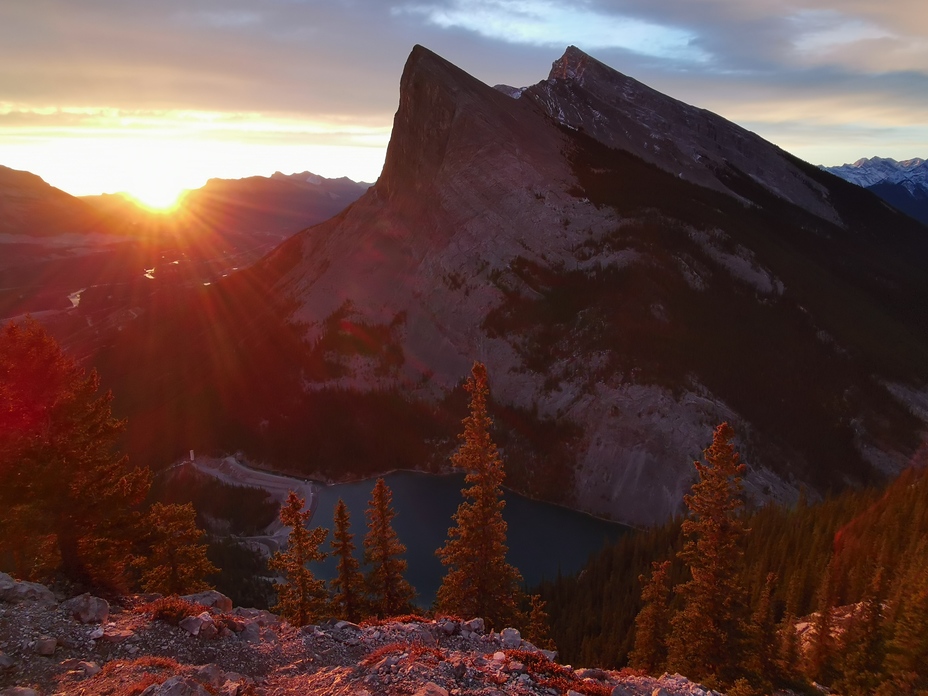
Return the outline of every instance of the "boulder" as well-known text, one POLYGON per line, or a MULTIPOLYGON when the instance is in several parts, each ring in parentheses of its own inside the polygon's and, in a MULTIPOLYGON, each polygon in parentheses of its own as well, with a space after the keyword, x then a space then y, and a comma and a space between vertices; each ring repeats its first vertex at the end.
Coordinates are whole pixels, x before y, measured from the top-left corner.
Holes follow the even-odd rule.
POLYGON ((193 675, 196 679, 209 685, 217 689, 227 682, 227 675, 219 666, 214 663, 201 666, 193 675))
POLYGON ((232 600, 228 597, 214 590, 210 590, 194 594, 182 596, 182 598, 191 602, 214 608, 222 612, 230 612, 233 608, 232 600))
POLYGON ((474 633, 483 634, 485 630, 485 623, 483 619, 478 617, 465 622, 463 625, 463 628, 474 633))
POLYGON ((57 646, 57 639, 53 637, 43 636, 35 641, 34 650, 36 654, 44 656, 49 656, 53 655, 57 646))
POLYGON ((257 621, 248 621, 245 625, 242 631, 238 633, 239 639, 249 643, 256 643, 261 641, 261 629, 257 621))
POLYGON ((2 651, 0 651, 0 671, 12 668, 16 664, 12 657, 11 657, 2 651))
POLYGON ((82 661, 78 668, 83 670, 86 677, 91 677, 95 675, 101 671, 101 667, 98 663, 91 661, 82 661))
POLYGON ((199 631, 199 637, 205 639, 214 639, 219 633, 219 628, 208 614, 204 617, 202 613, 199 618, 204 619, 199 631))
POLYGON ((178 626, 194 636, 198 635, 204 622, 200 615, 196 616, 190 616, 186 617, 179 622, 178 626))
POLYGON ((41 584, 15 580, 6 573, 0 573, 0 601, 11 603, 30 601, 36 602, 46 606, 54 606, 58 603, 56 598, 50 590, 41 584))
POLYGON ((106 629, 101 637, 104 642, 115 643, 120 643, 133 637, 134 633, 130 630, 126 629, 106 629))
POLYGON ((449 696, 449 692, 447 690, 433 682, 428 682, 423 685, 415 692, 414 696, 449 696))
POLYGON ((0 696, 40 696, 39 692, 31 688, 18 686, 13 686, 0 691, 0 696))
POLYGON ((501 641, 504 649, 518 649, 522 642, 520 632, 514 628, 504 628, 501 633, 501 641))
POLYGON ((576 674, 579 679, 591 679, 599 681, 605 681, 608 677, 605 671, 599 668, 587 668, 578 670, 576 674))
POLYGON ((637 696, 637 692, 631 688, 627 686, 619 684, 613 688, 611 696, 637 696))
POLYGON ((88 593, 86 593, 67 600, 61 604, 61 608, 70 613, 72 617, 84 623, 101 623, 106 621, 109 616, 109 605, 107 601, 101 598, 92 596, 88 593))
POLYGON ((179 676, 175 676, 158 685, 151 685, 142 692, 140 696, 209 696, 209 692, 197 681, 189 677, 179 676))

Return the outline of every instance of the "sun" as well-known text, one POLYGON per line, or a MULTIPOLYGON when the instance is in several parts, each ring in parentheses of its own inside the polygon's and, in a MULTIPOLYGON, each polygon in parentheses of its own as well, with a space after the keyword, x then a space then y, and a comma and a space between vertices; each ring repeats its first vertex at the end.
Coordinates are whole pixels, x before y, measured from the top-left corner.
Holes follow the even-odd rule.
POLYGON ((127 196, 144 208, 152 212, 161 213, 170 213, 176 209, 184 189, 168 182, 149 181, 141 185, 134 186, 126 192, 127 196))

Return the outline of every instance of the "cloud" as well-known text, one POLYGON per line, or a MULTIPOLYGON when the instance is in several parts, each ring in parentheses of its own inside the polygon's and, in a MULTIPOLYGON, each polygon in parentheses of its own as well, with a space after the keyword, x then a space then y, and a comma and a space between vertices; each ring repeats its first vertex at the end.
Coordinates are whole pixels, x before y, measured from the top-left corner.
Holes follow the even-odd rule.
POLYGON ((572 43, 584 46, 587 50, 618 48, 647 56, 702 62, 709 57, 694 44, 695 35, 679 28, 630 16, 599 12, 581 3, 566 4, 543 0, 455 0, 444 4, 410 4, 394 8, 394 13, 420 15, 432 24, 444 28, 459 28, 508 43, 563 47, 572 43))
POLYGON ((323 141, 364 152, 384 146, 397 104, 399 78, 412 45, 420 42, 488 84, 530 85, 546 77, 549 65, 572 43, 625 73, 679 99, 718 112, 803 155, 815 144, 832 143, 847 154, 834 157, 856 160, 858 141, 872 155, 875 138, 915 148, 904 156, 926 155, 925 116, 928 111, 928 16, 921 0, 584 0, 568 3, 546 0, 334 0, 80 0, 31 0, 0 3, 0 120, 0 158, 31 138, 51 143, 53 137, 142 137, 208 141, 228 148, 232 142, 272 143, 280 154, 288 141, 299 147, 317 147, 323 141))

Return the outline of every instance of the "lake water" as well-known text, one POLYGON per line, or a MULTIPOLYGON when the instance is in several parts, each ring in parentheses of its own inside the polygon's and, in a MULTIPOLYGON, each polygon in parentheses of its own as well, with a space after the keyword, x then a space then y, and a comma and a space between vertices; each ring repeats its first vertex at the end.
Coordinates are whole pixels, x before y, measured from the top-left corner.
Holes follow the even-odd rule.
MULTIPOLYGON (((555 579, 559 572, 566 575, 578 572, 590 556, 628 530, 626 526, 601 520, 564 508, 534 500, 506 491, 504 517, 508 524, 509 561, 519 569, 528 587, 536 586, 542 579, 555 579)), ((417 604, 426 608, 431 605, 445 570, 434 553, 444 545, 453 515, 462 500, 463 474, 435 475, 397 471, 384 477, 393 494, 393 507, 396 512, 393 525, 401 542, 406 545, 408 566, 407 579, 417 590, 417 604)), ((339 498, 344 500, 351 515, 351 527, 360 558, 367 528, 365 513, 376 478, 366 481, 322 487, 310 526, 332 527, 334 508, 339 498)), ((335 559, 330 559, 314 569, 319 577, 330 578, 335 574, 335 559)))

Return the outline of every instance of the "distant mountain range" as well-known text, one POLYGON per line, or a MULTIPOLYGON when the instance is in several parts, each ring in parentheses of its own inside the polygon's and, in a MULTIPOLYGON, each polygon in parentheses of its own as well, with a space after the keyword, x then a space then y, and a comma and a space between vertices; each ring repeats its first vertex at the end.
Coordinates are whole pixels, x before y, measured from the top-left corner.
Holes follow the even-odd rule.
POLYGON ((270 177, 255 176, 239 179, 210 179, 203 187, 187 191, 180 197, 176 213, 169 216, 147 210, 120 193, 81 197, 100 215, 108 229, 128 233, 140 226, 160 225, 174 227, 182 224, 185 234, 215 233, 227 238, 231 236, 266 234, 282 239, 297 231, 334 215, 359 197, 370 185, 345 178, 327 179, 307 171, 286 176, 278 171, 270 177))
POLYGON ((327 179, 308 172, 233 180, 213 179, 202 187, 184 193, 174 214, 160 214, 147 210, 122 193, 77 198, 51 186, 35 174, 0 166, 0 317, 22 313, 71 308, 74 301, 67 296, 89 286, 132 283, 145 272, 177 275, 182 264, 187 282, 209 282, 236 268, 245 268, 295 232, 335 215, 367 190, 370 185, 345 179, 327 179))
POLYGON ((827 171, 873 192, 895 207, 923 223, 928 224, 928 161, 918 158, 900 161, 890 158, 873 157, 860 159, 853 163, 834 167, 822 167, 827 171))
POLYGON ((0 165, 0 234, 46 237, 71 233, 84 234, 96 231, 107 232, 92 206, 85 202, 51 186, 38 176, 29 172, 16 170, 0 165))

